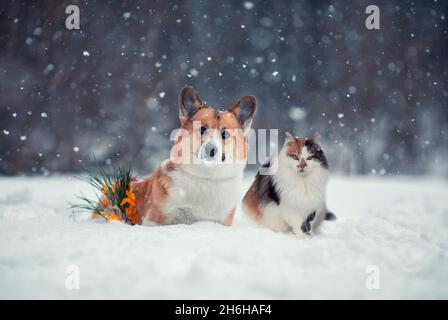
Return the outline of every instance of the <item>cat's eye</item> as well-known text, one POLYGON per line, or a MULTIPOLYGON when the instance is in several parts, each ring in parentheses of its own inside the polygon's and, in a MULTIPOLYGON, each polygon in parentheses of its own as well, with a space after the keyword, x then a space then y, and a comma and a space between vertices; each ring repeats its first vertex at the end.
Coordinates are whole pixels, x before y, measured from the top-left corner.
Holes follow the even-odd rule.
POLYGON ((308 160, 308 161, 313 159, 314 157, 315 156, 310 156, 305 159, 308 160))
POLYGON ((207 131, 207 127, 205 126, 201 126, 200 131, 201 135, 202 135, 207 131))
POLYGON ((298 160, 300 158, 296 155, 292 155, 291 157, 295 160, 298 160))
POLYGON ((224 138, 224 140, 230 137, 230 133, 226 130, 223 130, 221 134, 223 140, 224 138))

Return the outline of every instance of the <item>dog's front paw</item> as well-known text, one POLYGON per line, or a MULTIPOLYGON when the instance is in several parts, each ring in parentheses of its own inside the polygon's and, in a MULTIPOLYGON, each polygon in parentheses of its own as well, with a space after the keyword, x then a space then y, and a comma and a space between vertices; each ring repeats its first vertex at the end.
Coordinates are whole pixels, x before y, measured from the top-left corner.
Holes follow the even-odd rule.
POLYGON ((165 160, 162 164, 162 170, 165 172, 167 172, 175 170, 176 166, 174 162, 168 159, 169 160, 165 160))

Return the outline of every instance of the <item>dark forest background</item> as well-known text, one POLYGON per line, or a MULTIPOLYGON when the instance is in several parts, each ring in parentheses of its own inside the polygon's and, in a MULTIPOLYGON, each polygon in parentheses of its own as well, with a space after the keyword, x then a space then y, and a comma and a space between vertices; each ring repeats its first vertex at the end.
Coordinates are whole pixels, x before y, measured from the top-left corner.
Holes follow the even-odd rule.
POLYGON ((258 99, 258 113, 254 122, 254 128, 277 128, 301 135, 320 133, 333 171, 348 173, 448 175, 448 90, 447 86, 448 54, 447 1, 211 1, 0 1, 0 174, 47 174, 79 171, 83 166, 128 162, 139 172, 146 173, 168 156, 170 132, 178 126, 178 94, 183 85, 193 85, 209 105, 226 108, 241 95, 254 94, 258 99), (65 8, 72 3, 80 7, 81 30, 65 29, 65 8), (365 7, 370 4, 377 4, 381 11, 381 30, 367 30, 365 7))

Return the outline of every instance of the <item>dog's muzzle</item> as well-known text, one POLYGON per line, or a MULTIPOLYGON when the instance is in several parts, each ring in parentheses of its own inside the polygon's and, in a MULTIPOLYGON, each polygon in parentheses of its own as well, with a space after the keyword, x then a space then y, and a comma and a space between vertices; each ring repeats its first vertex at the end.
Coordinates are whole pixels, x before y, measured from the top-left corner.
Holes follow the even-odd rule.
POLYGON ((220 144, 218 144, 212 140, 212 141, 207 142, 202 145, 199 151, 199 158, 203 161, 207 163, 220 163, 225 160, 225 156, 222 151, 222 148, 220 144))

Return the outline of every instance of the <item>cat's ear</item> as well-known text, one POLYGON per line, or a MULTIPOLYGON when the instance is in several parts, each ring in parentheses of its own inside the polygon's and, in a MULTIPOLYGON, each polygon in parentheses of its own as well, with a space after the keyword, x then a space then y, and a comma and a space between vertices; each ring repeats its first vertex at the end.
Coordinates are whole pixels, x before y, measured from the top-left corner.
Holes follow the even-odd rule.
POLYGON ((197 110, 203 106, 203 102, 196 91, 191 87, 187 86, 182 89, 179 99, 179 117, 182 124, 189 119, 195 114, 197 110))
POLYGON ((296 141, 295 140, 295 137, 290 133, 286 131, 285 134, 285 144, 292 142, 296 141))
POLYGON ((233 106, 228 109, 235 114, 242 127, 245 133, 250 128, 253 118, 256 112, 256 98, 253 96, 244 96, 233 106))
POLYGON ((319 134, 315 134, 317 135, 314 135, 312 139, 314 143, 315 143, 320 146, 321 144, 321 135, 319 134))

